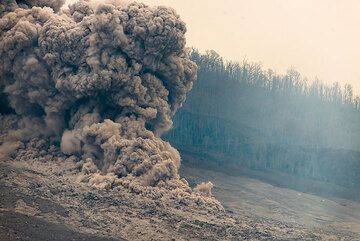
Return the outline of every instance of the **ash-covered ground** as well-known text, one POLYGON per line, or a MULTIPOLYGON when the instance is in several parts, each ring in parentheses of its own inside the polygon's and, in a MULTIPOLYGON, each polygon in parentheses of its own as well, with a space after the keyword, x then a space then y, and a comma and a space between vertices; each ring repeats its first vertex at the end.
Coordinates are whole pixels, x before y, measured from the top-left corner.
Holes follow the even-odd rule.
POLYGON ((208 170, 204 170, 184 165, 180 172, 192 183, 198 183, 205 179, 211 178, 215 185, 214 196, 223 203, 224 209, 209 205, 200 199, 192 202, 175 198, 171 195, 165 194, 160 198, 154 198, 125 188, 117 192, 93 188, 89 188, 87 184, 77 182, 73 173, 76 167, 72 161, 46 163, 35 160, 26 162, 1 162, 0 173, 1 177, 0 214, 0 240, 360 240, 360 204, 349 200, 325 198, 271 185, 245 176, 232 176, 208 170))

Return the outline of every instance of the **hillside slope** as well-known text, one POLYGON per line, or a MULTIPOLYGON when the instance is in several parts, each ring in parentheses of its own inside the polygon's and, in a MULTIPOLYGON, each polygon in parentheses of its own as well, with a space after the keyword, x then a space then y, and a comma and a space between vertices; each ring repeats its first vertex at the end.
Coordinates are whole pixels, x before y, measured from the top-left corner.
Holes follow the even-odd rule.
MULTIPOLYGON (((314 233, 320 230, 334 234, 334 239, 339 239, 343 237, 347 240, 355 239, 360 239, 360 203, 357 201, 336 197, 341 193, 332 193, 328 190, 342 189, 341 191, 346 192, 346 189, 325 183, 309 181, 305 179, 294 179, 290 176, 286 176, 276 173, 271 172, 249 171, 245 174, 245 170, 236 175, 235 172, 231 175, 209 169, 206 170, 197 168, 192 164, 185 164, 182 168, 182 173, 189 181, 198 182, 208 179, 212 180, 215 186, 213 193, 228 211, 239 217, 246 217, 259 222, 264 222, 267 227, 276 232, 283 232, 283 227, 286 230, 288 237, 296 237, 296 230, 305 229, 307 234, 314 233), (323 191, 322 196, 299 191, 290 188, 296 180, 299 186, 311 186, 315 189, 323 191), (293 227, 293 229, 286 229, 285 227, 293 227)), ((185 158, 197 158, 187 154, 185 158)))
POLYGON ((2 162, 0 170, 0 183, 2 192, 0 198, 0 240, 61 240, 65 239, 88 240, 251 240, 307 240, 311 239, 322 240, 356 240, 360 238, 359 229, 359 214, 350 210, 360 210, 360 204, 349 201, 344 204, 312 195, 300 194, 291 190, 277 187, 246 177, 232 177, 220 173, 194 168, 184 165, 180 172, 194 183, 204 179, 213 180, 215 184, 214 195, 224 204, 225 210, 216 210, 203 204, 181 203, 176 200, 163 198, 159 200, 146 197, 141 194, 132 193, 126 190, 118 192, 91 189, 75 180, 69 171, 72 167, 70 163, 66 163, 67 169, 63 169, 64 164, 34 162, 2 162), (327 212, 338 208, 342 216, 337 215, 335 211, 327 212), (319 225, 323 222, 330 222, 331 225, 319 225), (315 207, 322 204, 321 208, 315 207))
POLYGON ((358 103, 359 97, 355 98, 350 87, 343 89, 337 84, 330 86, 325 85, 318 81, 310 82, 293 69, 284 75, 279 75, 270 70, 263 69, 260 64, 246 62, 238 63, 224 61, 219 55, 212 51, 201 54, 195 50, 192 54, 193 59, 199 67, 197 79, 183 107, 174 117, 174 126, 169 132, 165 134, 165 138, 174 146, 181 149, 203 155, 211 153, 224 157, 216 159, 219 165, 228 165, 227 160, 236 160, 234 164, 255 170, 279 171, 284 173, 317 181, 322 181, 350 188, 360 188, 360 111, 358 103))

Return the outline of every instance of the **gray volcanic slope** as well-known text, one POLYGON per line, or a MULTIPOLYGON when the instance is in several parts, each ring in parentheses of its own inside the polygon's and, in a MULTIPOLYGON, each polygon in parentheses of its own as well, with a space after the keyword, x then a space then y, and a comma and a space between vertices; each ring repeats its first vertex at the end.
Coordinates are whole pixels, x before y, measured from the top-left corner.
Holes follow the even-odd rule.
POLYGON ((127 189, 118 192, 93 189, 89 189, 88 185, 74 181, 75 176, 71 173, 74 164, 70 162, 64 163, 43 163, 38 161, 24 162, 11 161, 13 162, 1 162, 0 175, 0 240, 206 240, 322 240, 360 240, 360 203, 338 199, 332 200, 294 191, 286 188, 280 188, 247 177, 231 176, 207 170, 203 170, 187 166, 182 166, 181 173, 190 180, 190 184, 197 183, 205 178, 214 181, 214 195, 224 204, 225 210, 216 210, 212 207, 207 207, 204 203, 184 202, 164 197, 160 200, 154 199, 127 189))

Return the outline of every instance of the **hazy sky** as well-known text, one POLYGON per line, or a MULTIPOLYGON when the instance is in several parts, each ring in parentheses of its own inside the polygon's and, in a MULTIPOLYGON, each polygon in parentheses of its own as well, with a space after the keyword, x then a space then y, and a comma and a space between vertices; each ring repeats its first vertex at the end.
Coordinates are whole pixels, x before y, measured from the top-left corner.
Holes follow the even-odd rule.
POLYGON ((328 84, 337 81, 341 83, 349 83, 353 85, 357 93, 360 93, 360 0, 223 0, 219 1, 207 0, 141 0, 151 5, 166 5, 175 8, 187 25, 188 30, 187 37, 188 45, 196 47, 201 50, 213 49, 227 59, 241 61, 245 56, 248 60, 260 62, 266 67, 274 69, 279 73, 284 73, 291 65, 302 74, 312 79, 316 76, 328 84))

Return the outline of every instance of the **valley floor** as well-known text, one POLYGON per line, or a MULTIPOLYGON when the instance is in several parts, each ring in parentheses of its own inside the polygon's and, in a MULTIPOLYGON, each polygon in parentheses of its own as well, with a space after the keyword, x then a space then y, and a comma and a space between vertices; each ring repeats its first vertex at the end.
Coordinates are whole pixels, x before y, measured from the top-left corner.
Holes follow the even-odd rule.
MULTIPOLYGON (((215 187, 213 193, 218 200, 224 205, 225 209, 237 216, 268 223, 269 227, 273 227, 273 231, 280 232, 285 227, 290 227, 308 230, 309 233, 318 230, 334 232, 334 239, 340 239, 352 234, 353 237, 360 240, 360 204, 359 202, 338 198, 323 197, 312 194, 303 193, 289 188, 279 187, 251 178, 244 176, 230 176, 226 174, 207 170, 203 170, 184 166, 182 172, 186 179, 195 182, 211 180, 215 187)), ((291 237, 292 228, 287 231, 291 237)))

